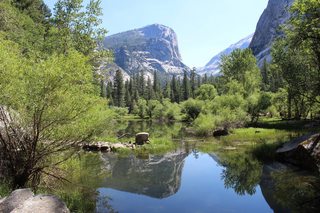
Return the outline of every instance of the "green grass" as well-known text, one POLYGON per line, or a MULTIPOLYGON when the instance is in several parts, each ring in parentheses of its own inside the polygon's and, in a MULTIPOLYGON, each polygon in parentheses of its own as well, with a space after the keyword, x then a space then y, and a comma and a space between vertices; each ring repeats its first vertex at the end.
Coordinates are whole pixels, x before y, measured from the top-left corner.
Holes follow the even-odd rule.
POLYGON ((263 118, 253 127, 256 127, 268 129, 274 129, 292 131, 301 131, 306 130, 311 131, 315 129, 319 129, 319 127, 317 128, 312 128, 308 129, 305 127, 306 125, 314 122, 313 120, 284 120, 277 118, 263 118))
POLYGON ((0 199, 10 194, 11 190, 8 183, 4 182, 0 182, 0 199))
POLYGON ((246 141, 253 141, 258 142, 262 140, 275 140, 287 138, 289 134, 289 132, 284 130, 273 129, 257 128, 249 127, 251 128, 242 128, 233 130, 230 135, 227 136, 223 138, 223 140, 232 141, 237 141, 241 142, 246 141))

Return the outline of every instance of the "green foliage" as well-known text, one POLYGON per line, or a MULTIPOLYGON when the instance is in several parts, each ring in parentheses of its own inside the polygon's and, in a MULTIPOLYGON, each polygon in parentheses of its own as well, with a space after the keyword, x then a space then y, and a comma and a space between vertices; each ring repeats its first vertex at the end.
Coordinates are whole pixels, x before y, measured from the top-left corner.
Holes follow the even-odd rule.
POLYGON ((143 99, 139 99, 137 104, 137 108, 138 114, 140 118, 145 118, 147 115, 147 101, 143 99))
MULTIPOLYGON (((71 182, 64 182, 58 181, 50 178, 44 180, 48 183, 42 187, 44 187, 43 191, 47 193, 52 193, 58 195, 66 204, 71 211, 74 212, 84 213, 89 212, 94 212, 96 206, 95 203, 98 195, 96 191, 96 188, 100 187, 108 173, 103 169, 101 158, 98 154, 92 153, 81 153, 78 155, 74 156, 67 161, 60 165, 57 171, 59 171, 65 179, 71 182), (50 186, 48 190, 48 185, 50 186)), ((63 155, 59 155, 57 158, 63 159, 63 155)))
POLYGON ((191 90, 189 78, 188 79, 187 73, 188 72, 184 71, 183 82, 182 88, 183 92, 183 100, 187 100, 189 99, 191 90))
MULTIPOLYGON (((44 49, 45 43, 44 39, 46 27, 42 24, 36 24, 32 18, 26 14, 21 12, 18 8, 14 7, 7 1, 0 1, 0 32, 4 35, 6 39, 10 40, 18 44, 22 47, 21 51, 22 51, 24 55, 31 56, 36 55, 40 56, 40 51, 44 49)), ((32 14, 36 15, 36 11, 32 14)))
POLYGON ((272 107, 273 105, 278 113, 279 113, 280 117, 284 118, 288 117, 286 113, 288 112, 287 105, 287 101, 288 93, 286 89, 281 88, 275 93, 274 93, 271 101, 272 103, 272 107))
POLYGON ((210 101, 214 100, 214 98, 218 95, 217 92, 216 88, 212 85, 208 84, 203 84, 195 91, 196 97, 196 99, 206 101, 206 100, 210 101))
POLYGON ((266 114, 266 110, 271 106, 271 94, 264 92, 260 92, 262 93, 255 93, 248 97, 247 99, 248 109, 248 113, 250 114, 251 118, 251 123, 256 123, 258 120, 261 114, 264 113, 266 114))
POLYGON ((284 82, 282 85, 278 86, 286 90, 288 94, 286 98, 287 102, 286 112, 284 113, 286 118, 296 118, 294 119, 306 118, 314 113, 309 109, 313 109, 315 104, 320 103, 320 80, 319 76, 320 66, 320 35, 319 24, 320 14, 318 9, 320 5, 319 1, 313 0, 296 0, 291 9, 292 15, 287 24, 283 26, 283 30, 286 35, 274 43, 272 51, 273 61, 273 67, 272 72, 279 76, 284 82))
POLYGON ((102 21, 101 21, 100 17, 102 14, 102 10, 100 6, 101 0, 91 0, 85 8, 83 5, 83 0, 60 0, 56 2, 54 10, 54 17, 53 19, 55 30, 51 32, 55 34, 53 42, 57 46, 57 50, 65 53, 69 51, 69 49, 75 49, 80 52, 86 55, 92 54, 94 50, 97 46, 97 42, 101 42, 104 37, 106 33, 105 29, 99 27, 102 21))
POLYGON ((113 107, 112 109, 115 113, 118 118, 121 118, 127 115, 128 113, 128 109, 126 108, 117 107, 113 107))
POLYGON ((171 103, 169 99, 165 99, 161 102, 163 102, 164 109, 163 107, 164 113, 164 117, 165 119, 170 121, 175 120, 180 120, 181 118, 180 116, 181 112, 181 108, 179 104, 175 103, 171 103))
POLYGON ((182 103, 182 112, 186 115, 185 120, 189 121, 193 121, 198 117, 201 112, 203 104, 203 101, 192 99, 190 99, 182 103))
POLYGON ((114 78, 114 83, 113 102, 115 106, 120 107, 124 107, 124 91, 123 76, 121 71, 117 69, 115 79, 114 78))
POLYGON ((1 114, 3 122, 8 122, 6 128, 14 129, 17 134, 12 134, 0 132, 2 136, 0 141, 1 145, 7 147, 6 153, 8 158, 12 158, 11 164, 13 183, 13 187, 23 186, 31 179, 36 179, 37 175, 40 175, 44 168, 57 163, 48 161, 51 155, 65 149, 69 149, 71 145, 86 140, 90 140, 91 137, 101 131, 102 127, 110 116, 111 112, 105 108, 106 102, 99 97, 98 89, 92 84, 93 80, 92 68, 86 57, 76 51, 72 51, 67 55, 52 55, 46 60, 38 62, 26 59, 21 56, 19 47, 11 42, 0 38, 0 62, 2 65, 0 68, 0 74, 4 77, 0 79, 0 88, 3 92, 0 94, 1 110, 8 112, 1 114), (24 150, 23 155, 19 152, 14 152, 10 149, 24 150), (9 122, 7 117, 9 113, 14 122, 9 122), (21 134, 25 135, 22 141, 19 135, 21 134), (10 141, 17 141, 12 145, 10 141), (25 147, 34 147, 32 150, 25 147), (19 92, 15 89, 19 87, 19 92))
POLYGON ((149 102, 148 100, 147 107, 147 113, 149 117, 149 118, 153 118, 153 117, 155 113, 155 112, 156 107, 158 111, 160 107, 161 109, 160 105, 161 107, 161 103, 159 101, 155 100, 150 100, 149 102))
POLYGON ((202 114, 202 113, 195 119, 194 123, 194 127, 197 135, 200 136, 207 136, 212 135, 216 127, 216 121, 215 116, 210 113, 211 114, 202 114))
POLYGON ((239 49, 235 49, 230 55, 222 57, 221 68, 221 72, 223 73, 223 77, 225 82, 229 82, 231 80, 235 80, 240 83, 241 83, 244 89, 246 96, 252 93, 260 87, 261 83, 261 75, 258 67, 257 66, 256 58, 255 58, 250 49, 245 49, 243 50, 239 49))

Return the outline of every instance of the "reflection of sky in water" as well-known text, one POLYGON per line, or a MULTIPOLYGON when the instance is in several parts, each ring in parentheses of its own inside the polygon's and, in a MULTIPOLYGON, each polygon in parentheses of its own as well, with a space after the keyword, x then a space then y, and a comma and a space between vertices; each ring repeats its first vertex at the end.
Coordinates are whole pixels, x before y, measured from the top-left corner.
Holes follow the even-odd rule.
MULTIPOLYGON (((199 154, 197 160, 191 153, 185 160, 185 162, 182 173, 181 186, 177 193, 169 197, 162 199, 153 198, 143 195, 134 194, 107 188, 99 188, 100 196, 100 201, 107 196, 109 199, 108 204, 112 206, 112 209, 121 213, 126 212, 134 213, 149 212, 200 212, 262 212, 272 212, 264 198, 259 187, 258 186, 256 192, 253 196, 248 195, 240 196, 235 193, 233 189, 226 189, 224 186, 224 182, 221 177, 223 167, 219 166, 208 154, 199 154)), ((109 212, 103 206, 101 202, 98 201, 97 206, 97 212, 109 212)))

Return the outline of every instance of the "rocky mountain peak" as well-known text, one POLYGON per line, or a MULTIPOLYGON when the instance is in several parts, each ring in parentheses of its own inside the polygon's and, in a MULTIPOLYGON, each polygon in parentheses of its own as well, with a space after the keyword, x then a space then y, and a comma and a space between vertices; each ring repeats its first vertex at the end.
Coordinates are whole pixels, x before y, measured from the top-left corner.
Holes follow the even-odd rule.
POLYGON ((184 70, 191 70, 184 64, 183 64, 179 50, 177 36, 175 32, 170 28, 166 26, 158 24, 154 24, 145 27, 120 33, 106 37, 104 41, 104 47, 113 51, 115 58, 115 64, 129 74, 135 73, 144 70, 147 74, 156 71, 165 74, 182 74, 184 70))

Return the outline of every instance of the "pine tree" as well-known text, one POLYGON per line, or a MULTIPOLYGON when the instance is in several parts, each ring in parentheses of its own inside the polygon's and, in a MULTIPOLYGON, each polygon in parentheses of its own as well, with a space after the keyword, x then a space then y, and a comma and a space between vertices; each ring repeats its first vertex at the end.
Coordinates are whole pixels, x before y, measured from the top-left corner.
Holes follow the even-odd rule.
POLYGON ((109 100, 110 99, 113 97, 113 85, 111 81, 107 83, 106 92, 106 96, 109 100))
POLYGON ((208 82, 208 77, 206 73, 205 74, 203 80, 203 84, 207 84, 208 82))
POLYGON ((163 96, 165 97, 163 98, 169 98, 170 100, 171 96, 171 84, 169 80, 167 78, 166 83, 163 96))
POLYGON ((132 77, 132 95, 133 99, 137 102, 139 98, 139 91, 138 84, 139 74, 133 74, 132 77))
POLYGON ((196 88, 199 88, 201 85, 201 76, 199 74, 197 78, 197 83, 196 88))
POLYGON ((150 78, 148 75, 147 86, 146 99, 149 100, 155 99, 154 98, 154 92, 152 83, 150 78))
POLYGON ((188 100, 190 96, 190 83, 188 78, 187 73, 188 72, 184 71, 184 75, 182 84, 183 84, 182 86, 183 100, 188 100))
POLYGON ((106 96, 107 91, 106 86, 106 85, 103 79, 101 79, 100 82, 100 96, 105 98, 106 96))
POLYGON ((155 70, 154 72, 154 76, 153 87, 155 98, 155 99, 159 99, 160 97, 160 83, 157 72, 155 70))
POLYGON ((179 80, 176 79, 175 74, 172 79, 171 86, 171 101, 174 102, 179 103, 180 101, 180 84, 179 80))
POLYGON ((197 88, 196 81, 195 77, 196 79, 196 68, 193 68, 191 71, 190 79, 191 93, 191 97, 194 98, 195 98, 195 91, 197 88))
POLYGON ((267 89, 269 85, 269 66, 265 58, 263 64, 263 65, 261 69, 262 80, 262 84, 264 85, 262 85, 264 90, 268 90, 267 89))
POLYGON ((120 107, 124 107, 124 92, 123 77, 122 73, 119 69, 118 71, 117 69, 116 74, 114 81, 114 102, 115 106, 120 107))
POLYGON ((125 84, 125 103, 126 107, 130 107, 132 100, 131 95, 129 89, 129 81, 127 80, 125 84))
POLYGON ((138 77, 138 82, 139 94, 141 97, 145 97, 145 75, 144 77, 145 73, 143 69, 142 71, 141 69, 140 74, 138 77))

